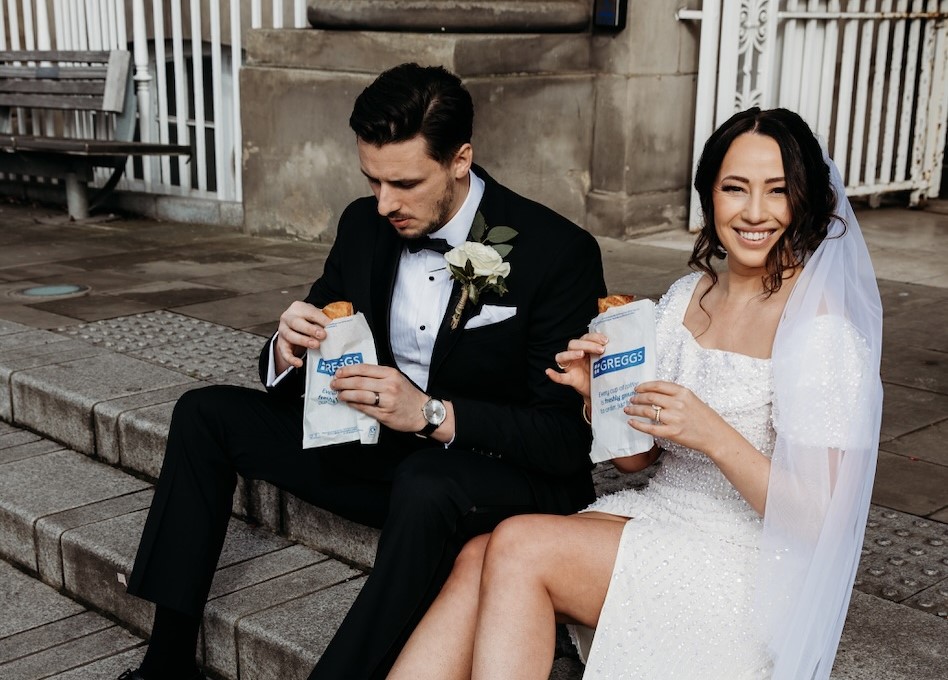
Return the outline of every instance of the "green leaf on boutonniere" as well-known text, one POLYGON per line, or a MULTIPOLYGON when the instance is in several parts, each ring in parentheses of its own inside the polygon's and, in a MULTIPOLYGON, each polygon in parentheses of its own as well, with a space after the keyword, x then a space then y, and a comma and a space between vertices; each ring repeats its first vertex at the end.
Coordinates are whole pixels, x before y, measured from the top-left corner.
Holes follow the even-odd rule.
POLYGON ((507 256, 512 250, 514 246, 507 244, 497 244, 492 246, 498 253, 502 258, 507 256))
POLYGON ((491 245, 505 243, 511 240, 517 236, 518 232, 510 227, 504 226, 497 226, 490 229, 487 233, 485 242, 491 245))
POLYGON ((482 213, 478 210, 475 215, 470 232, 469 240, 483 243, 484 235, 487 229, 486 221, 482 213))

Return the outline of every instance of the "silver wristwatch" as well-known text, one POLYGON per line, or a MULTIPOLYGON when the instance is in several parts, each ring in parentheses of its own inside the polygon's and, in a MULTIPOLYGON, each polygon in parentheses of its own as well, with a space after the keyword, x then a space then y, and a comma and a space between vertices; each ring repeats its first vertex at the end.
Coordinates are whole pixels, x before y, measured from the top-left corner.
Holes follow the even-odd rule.
POLYGON ((446 417, 446 410, 443 402, 432 397, 428 399, 422 408, 422 413, 426 421, 426 425, 419 431, 416 434, 421 437, 429 437, 444 421, 446 417))

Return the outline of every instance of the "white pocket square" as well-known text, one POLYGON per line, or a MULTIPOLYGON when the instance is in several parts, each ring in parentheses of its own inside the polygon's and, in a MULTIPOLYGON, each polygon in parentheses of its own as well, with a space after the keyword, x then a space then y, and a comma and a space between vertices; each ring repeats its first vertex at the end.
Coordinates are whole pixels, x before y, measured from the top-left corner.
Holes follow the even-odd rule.
POLYGON ((505 320, 511 318, 516 315, 517 308, 513 306, 484 305, 476 316, 470 318, 465 325, 464 328, 469 330, 497 323, 505 320))

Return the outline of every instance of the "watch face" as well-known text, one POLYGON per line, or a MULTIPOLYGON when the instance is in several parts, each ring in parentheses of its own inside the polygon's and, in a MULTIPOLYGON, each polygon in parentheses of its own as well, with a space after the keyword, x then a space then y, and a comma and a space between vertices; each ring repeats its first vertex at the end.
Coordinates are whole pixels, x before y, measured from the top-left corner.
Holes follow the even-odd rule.
POLYGON ((434 424, 441 424, 445 418, 446 414, 444 405, 441 401, 434 399, 429 399, 423 407, 423 414, 427 422, 434 424))

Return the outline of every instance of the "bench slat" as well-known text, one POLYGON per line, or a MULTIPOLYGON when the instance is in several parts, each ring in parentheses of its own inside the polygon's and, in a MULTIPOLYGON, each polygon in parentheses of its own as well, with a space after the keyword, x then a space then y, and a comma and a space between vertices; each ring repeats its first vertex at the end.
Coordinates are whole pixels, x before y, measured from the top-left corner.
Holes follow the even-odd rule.
POLYGON ((38 108, 68 110, 75 110, 98 111, 102 110, 103 100, 101 96, 97 97, 80 95, 59 96, 55 95, 25 94, 0 94, 0 106, 11 106, 29 108, 38 108))
POLYGON ((104 81, 106 77, 106 70, 99 67, 80 66, 70 67, 49 66, 45 67, 0 65, 0 78, 12 78, 26 80, 45 79, 54 78, 60 80, 93 80, 104 81))
POLYGON ((22 50, 12 51, 0 51, 0 62, 21 62, 36 61, 94 63, 108 63, 110 51, 78 51, 56 50, 22 50))
POLYGON ((106 89, 106 82, 102 80, 93 81, 85 80, 70 81, 34 80, 0 80, 0 93, 22 93, 76 95, 103 95, 106 89))
POLYGON ((123 156, 133 154, 153 155, 158 154, 181 155, 190 155, 192 149, 188 146, 146 142, 131 142, 112 140, 80 139, 9 135, 0 135, 0 150, 11 153, 38 151, 53 151, 80 155, 103 156, 123 156))

